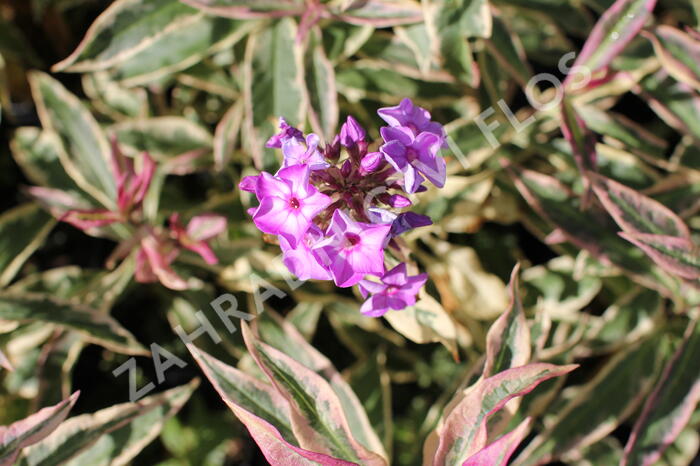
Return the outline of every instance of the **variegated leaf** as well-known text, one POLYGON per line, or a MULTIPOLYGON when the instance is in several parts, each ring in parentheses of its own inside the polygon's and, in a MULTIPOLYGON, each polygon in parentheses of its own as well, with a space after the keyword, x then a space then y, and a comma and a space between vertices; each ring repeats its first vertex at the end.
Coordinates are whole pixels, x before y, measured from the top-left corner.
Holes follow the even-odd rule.
POLYGON ((77 97, 68 92, 58 81, 46 74, 34 71, 29 76, 32 92, 43 127, 56 133, 62 143, 58 149, 58 156, 66 172, 78 186, 108 208, 114 208, 116 196, 116 187, 111 167, 111 152, 107 139, 96 121, 77 97))
POLYGON ((652 42, 657 56, 668 73, 678 80, 696 88, 694 89, 700 90, 700 41, 692 37, 688 34, 682 31, 666 25, 659 25, 650 33, 647 36, 652 42))
POLYGON ((470 388, 464 397, 445 419, 442 427, 438 429, 439 443, 433 459, 433 465, 447 465, 460 464, 486 446, 487 438, 487 422, 490 416, 501 409, 510 399, 527 394, 542 382, 551 378, 563 375, 575 369, 577 365, 558 366, 542 363, 535 363, 510 369, 478 382, 470 388))
POLYGON ((689 325, 684 341, 668 363, 660 380, 653 393, 648 397, 641 415, 634 427, 626 446, 622 466, 633 465, 647 466, 655 463, 667 447, 680 435, 700 401, 700 377, 697 368, 700 357, 700 325, 695 321, 689 325))
POLYGON ((72 330, 78 331, 90 341, 117 352, 128 354, 141 355, 150 354, 134 338, 131 334, 112 318, 86 306, 66 300, 58 299, 46 294, 32 293, 13 293, 0 293, 0 319, 9 321, 28 322, 36 321, 56 324, 72 330))
POLYGON ((280 317, 272 311, 268 311, 257 319, 258 330, 262 340, 266 343, 285 353, 296 361, 317 373, 327 381, 339 399, 350 428, 357 440, 369 450, 386 456, 382 443, 372 428, 364 408, 349 385, 335 368, 332 362, 309 343, 304 338, 294 326, 280 317))
POLYGON ((689 239, 670 236, 636 233, 620 233, 620 236, 626 239, 640 248, 657 264, 662 268, 671 273, 687 279, 694 280, 700 279, 700 248, 689 239))
MULTIPOLYGON (((656 4, 656 0, 616 0, 608 10, 604 13, 591 32, 581 52, 573 65, 587 68, 591 74, 607 67, 612 61, 638 33, 650 16, 656 4)), ((571 73, 566 80, 575 75, 571 73)))
POLYGON ((528 433, 532 423, 532 418, 527 418, 514 429, 487 446, 470 457, 461 466, 506 466, 511 456, 520 443, 524 440, 528 433))
POLYGON ((0 466, 8 466, 13 465, 21 449, 44 439, 62 423, 77 400, 80 392, 76 392, 67 399, 54 406, 44 408, 38 412, 9 426, 0 426, 0 466))
POLYGON ((256 362, 279 392, 283 394, 290 404, 293 430, 302 448, 318 452, 350 461, 368 465, 387 465, 386 460, 378 454, 367 449, 356 440, 344 414, 340 400, 328 382, 312 370, 294 360, 283 353, 261 342, 254 337, 247 324, 243 323, 242 328, 247 347, 256 362))
POLYGON ((487 377, 511 368, 524 365, 529 362, 531 352, 530 331, 525 316, 521 300, 519 286, 519 274, 520 268, 518 264, 512 271, 509 287, 510 303, 506 311, 490 326, 486 340, 486 358, 483 371, 483 377, 487 377))
POLYGON ((600 175, 592 175, 594 182, 593 187, 596 194, 606 209, 624 231, 630 233, 637 233, 672 236, 683 238, 690 238, 690 233, 683 220, 672 211, 661 203, 642 194, 620 183, 600 175))
POLYGON ((521 465, 541 464, 556 461, 565 453, 579 451, 609 434, 637 410, 644 401, 657 378, 662 360, 669 350, 668 339, 664 336, 649 339, 617 355, 598 371, 594 379, 581 387, 575 397, 561 408, 548 428, 532 441, 519 457, 521 465))
POLYGON ((17 466, 47 466, 67 464, 73 466, 124 465, 129 463, 134 456, 157 436, 165 421, 176 413, 187 401, 200 382, 196 379, 189 384, 147 397, 138 402, 118 404, 90 414, 85 414, 73 417, 63 423, 49 436, 23 451, 17 466))

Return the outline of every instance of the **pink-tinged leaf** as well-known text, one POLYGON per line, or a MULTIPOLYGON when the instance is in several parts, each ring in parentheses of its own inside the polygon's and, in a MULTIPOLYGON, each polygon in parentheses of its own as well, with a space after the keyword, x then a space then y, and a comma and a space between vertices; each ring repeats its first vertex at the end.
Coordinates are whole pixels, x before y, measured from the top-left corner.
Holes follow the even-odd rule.
POLYGON ((209 162, 208 157, 211 152, 208 148, 202 148, 193 150, 180 154, 169 159, 162 164, 163 173, 180 176, 191 174, 209 167, 209 162))
POLYGON ((600 175, 591 174, 594 190, 603 205, 623 231, 630 233, 638 233, 673 236, 685 238, 690 238, 690 233, 688 228, 681 218, 668 208, 659 202, 643 195, 635 190, 615 181, 600 175))
POLYGON ((683 342, 669 362, 662 375, 655 390, 648 399, 627 443, 621 466, 646 466, 656 463, 669 445, 671 445, 687 424, 700 400, 700 373, 697 368, 700 360, 700 324, 695 320, 689 326, 683 342))
POLYGON ((588 174, 597 171, 597 156, 595 147, 596 141, 595 135, 591 132, 568 99, 564 98, 562 102, 561 109, 561 129, 562 133, 571 146, 574 160, 583 178, 583 183, 584 191, 582 199, 582 207, 587 207, 590 200, 590 187, 591 183, 588 174))
POLYGON ((225 231, 227 226, 226 218, 222 215, 216 214, 201 214, 193 217, 187 225, 187 233, 189 237, 196 241, 207 241, 217 236, 225 231))
POLYGON ((14 369, 12 365, 9 360, 4 353, 0 350, 0 366, 4 368, 9 371, 13 371, 14 369))
POLYGON ((267 311, 256 320, 260 338, 266 343, 283 352, 321 376, 328 382, 340 400, 348 424, 356 439, 368 449, 381 455, 386 456, 383 444, 373 429, 366 412, 357 396, 329 359, 310 344, 302 335, 295 326, 272 311, 267 311))
POLYGON ((302 15, 305 9, 303 0, 189 0, 181 0, 182 2, 207 13, 229 18, 240 19, 273 18, 288 16, 297 16, 302 15))
POLYGON ((255 361, 276 389, 285 396, 291 406, 291 418, 294 434, 303 448, 364 465, 375 466, 383 466, 388 463, 383 457, 367 449, 356 440, 350 428, 337 395, 327 381, 310 369, 281 352, 257 340, 246 323, 242 322, 242 331, 246 345, 255 361))
POLYGON ((663 66, 669 74, 678 80, 696 88, 694 89, 700 90, 700 40, 692 37, 684 32, 669 26, 661 25, 654 29, 653 33, 643 34, 652 42, 656 54, 663 66))
POLYGON ((532 418, 527 418, 522 422, 513 430, 468 458, 461 466, 506 466, 510 458, 517 447, 524 439, 527 435, 531 426, 532 418))
POLYGON ((527 394, 542 382, 551 378, 563 375, 575 369, 577 365, 558 366, 542 363, 534 363, 528 365, 509 369, 486 379, 479 380, 466 394, 456 407, 451 411, 438 431, 439 444, 433 460, 433 465, 449 465, 460 464, 486 446, 487 438, 487 421, 495 413, 505 406, 510 399, 527 394))
POLYGON ((26 192, 35 199, 55 217, 59 217, 69 210, 89 210, 90 205, 86 205, 85 201, 79 197, 71 193, 58 189, 36 186, 26 187, 26 192))
POLYGON ((289 402, 271 384, 254 377, 222 362, 191 344, 186 345, 192 355, 210 382, 229 407, 237 406, 274 425, 281 435, 289 442, 296 443, 291 424, 289 402))
POLYGON ((486 359, 483 371, 483 377, 487 377, 510 368, 525 365, 530 361, 531 352, 530 331, 526 321, 519 291, 519 273, 520 267, 518 263, 512 272, 509 287, 510 301, 509 306, 503 314, 493 323, 488 332, 486 342, 486 359))
MULTIPOLYGON (((574 66, 580 66, 588 69, 592 74, 607 67, 611 62, 639 32, 655 7, 656 0, 617 0, 602 16, 593 29, 575 62, 574 66)), ((569 81, 576 73, 572 73, 567 78, 566 85, 569 81)))
POLYGON ((127 170, 115 176, 117 185, 117 204, 120 211, 125 214, 129 213, 133 209, 139 207, 146 195, 156 170, 156 163, 147 152, 142 154, 142 167, 138 174, 134 171, 132 162, 130 160, 127 165, 127 170))
POLYGON ((27 446, 38 442, 45 438, 60 425, 67 416, 78 398, 80 392, 76 392, 67 399, 53 406, 45 408, 34 414, 9 426, 0 426, 0 466, 8 466, 13 464, 21 449, 27 446))
POLYGON ((96 209, 92 210, 72 210, 67 212, 57 219, 70 224, 77 228, 87 232, 96 228, 100 228, 113 223, 119 222, 124 220, 120 213, 102 209, 96 209))
POLYGON ((634 244, 645 252, 654 262, 667 271, 671 273, 690 280, 695 280, 700 279, 700 249, 687 238, 659 235, 621 232, 620 236, 634 244))
POLYGON ((295 446, 284 440, 274 426, 243 409, 235 406, 231 408, 236 415, 244 424, 270 464, 284 466, 318 465, 331 466, 357 466, 358 463, 346 461, 323 454, 303 449, 295 446))
POLYGON ((170 249, 152 234, 141 240, 141 248, 137 256, 136 280, 142 282, 151 282, 154 275, 165 286, 171 289, 178 290, 183 290, 188 288, 187 282, 177 275, 170 265, 176 257, 178 251, 170 249))
POLYGON ((298 448, 291 427, 289 404, 286 399, 270 385, 221 362, 190 344, 188 348, 208 379, 225 402, 238 418, 245 425, 267 459, 271 464, 290 465, 310 464, 347 465, 354 464, 325 455, 298 448))
POLYGON ((344 8, 335 10, 331 9, 330 13, 335 19, 357 25, 369 25, 378 28, 389 27, 416 23, 424 21, 423 11, 420 3, 409 0, 355 0, 343 2, 344 8))

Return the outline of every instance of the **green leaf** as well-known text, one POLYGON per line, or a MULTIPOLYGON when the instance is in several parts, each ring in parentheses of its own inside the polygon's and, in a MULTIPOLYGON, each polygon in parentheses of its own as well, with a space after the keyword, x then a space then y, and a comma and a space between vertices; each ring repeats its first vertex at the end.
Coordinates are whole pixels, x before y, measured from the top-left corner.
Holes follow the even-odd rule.
POLYGON ((77 48, 69 57, 54 65, 53 71, 82 72, 104 70, 124 61, 150 47, 162 37, 190 27, 197 21, 198 11, 177 0, 154 0, 146 2, 135 0, 118 0, 103 12, 91 26, 77 48))
POLYGON ((665 368, 661 379, 647 400, 641 415, 634 427, 625 449, 625 456, 620 465, 650 465, 655 463, 667 447, 676 439, 688 422, 700 399, 700 376, 697 370, 697 365, 700 358, 700 325, 697 321, 690 324, 683 342, 665 368))
POLYGON ((164 116, 145 119, 132 119, 110 126, 109 131, 117 137, 120 146, 126 154, 135 156, 142 152, 148 152, 153 158, 162 163, 166 163, 175 157, 194 152, 211 153, 213 138, 208 130, 185 118, 176 116, 164 116))
POLYGON ((294 16, 301 15, 304 11, 304 5, 303 0, 182 0, 183 2, 208 13, 225 17, 239 19, 264 18, 269 18, 283 16, 294 16))
POLYGON ((382 456, 363 447, 356 439, 344 415, 341 402, 329 383, 315 372, 281 352, 257 340, 252 334, 247 324, 243 323, 243 335, 250 353, 276 389, 289 401, 292 412, 291 416, 293 428, 302 448, 326 454, 346 460, 368 465, 387 465, 386 460, 382 456))
POLYGON ((16 130, 11 141, 12 154, 15 160, 32 183, 45 187, 59 189, 77 197, 83 196, 82 192, 78 186, 63 168, 59 154, 62 149, 60 140, 55 133, 35 127, 21 127, 16 130))
POLYGON ((214 160, 216 166, 218 170, 222 170, 231 157, 233 153, 237 143, 243 120, 244 112, 243 100, 239 99, 231 106, 217 125, 214 136, 213 144, 214 160))
POLYGON ((15 460, 21 449, 30 445, 38 442, 45 438, 53 431, 60 426, 77 400, 80 392, 76 392, 67 399, 54 406, 45 408, 36 413, 9 426, 0 426, 0 466, 9 466, 15 464, 15 460))
POLYGON ((111 317, 101 314, 90 308, 67 300, 56 299, 53 296, 35 293, 13 293, 0 293, 0 319, 9 321, 28 322, 37 321, 55 324, 80 332, 90 341, 120 353, 139 355, 149 354, 134 338, 130 333, 111 317))
POLYGON ((290 18, 282 18, 269 27, 251 36, 248 41, 243 65, 244 81, 243 95, 245 100, 244 145, 253 156, 256 167, 260 169, 277 165, 272 150, 264 148, 265 142, 276 130, 276 122, 279 117, 284 117, 290 125, 298 127, 304 123, 306 115, 306 104, 304 84, 303 50, 296 42, 297 24, 290 18))
POLYGON ((148 96, 145 90, 140 88, 128 89, 113 80, 108 72, 101 71, 85 74, 83 76, 82 83, 84 91, 90 98, 93 104, 97 110, 117 120, 121 120, 125 118, 144 118, 149 114, 148 103, 148 96))
POLYGON ((573 399, 557 410, 556 417, 543 433, 537 436, 520 455, 524 465, 546 463, 556 461, 568 452, 575 452, 603 438, 614 430, 641 406, 656 380, 661 366, 661 362, 669 350, 668 340, 664 335, 648 339, 628 349, 617 354, 597 372, 593 380, 580 387, 573 399))
POLYGON ((415 23, 423 21, 423 16, 420 3, 412 0, 364 0, 360 2, 341 2, 342 8, 331 7, 330 12, 338 19, 345 22, 357 25, 368 25, 379 28, 415 23))
POLYGON ((339 113, 338 100, 335 78, 335 68, 326 55, 320 39, 321 31, 315 31, 314 40, 307 49, 306 66, 306 83, 309 100, 309 117, 312 127, 316 133, 324 136, 326 141, 331 142, 338 124, 339 113))
POLYGON ((11 282, 25 262, 36 249, 40 247, 44 240, 56 223, 51 216, 35 203, 31 203, 16 207, 0 215, 0 287, 4 287, 11 282))
POLYGON ((508 307, 505 311, 490 327, 486 339, 486 358, 482 374, 484 378, 511 368, 524 365, 529 362, 531 351, 530 332, 521 302, 518 276, 520 268, 517 264, 511 275, 511 280, 509 286, 510 302, 508 307))
POLYGON ((93 413, 76 416, 65 422, 48 437, 24 451, 17 466, 33 466, 68 465, 75 466, 122 465, 126 464, 159 434, 164 422, 180 410, 200 382, 196 379, 189 384, 147 397, 138 402, 119 404, 93 413))
POLYGON ((260 25, 254 21, 237 21, 219 17, 214 17, 201 13, 196 13, 188 24, 171 30, 152 41, 147 41, 147 46, 131 57, 114 65, 110 70, 114 79, 127 87, 148 84, 195 65, 207 57, 230 48, 260 25))
POLYGON ((111 153, 108 141, 94 118, 76 97, 68 92, 60 83, 44 73, 34 72, 29 75, 29 79, 37 109, 44 129, 54 131, 60 138, 62 146, 58 151, 59 158, 65 170, 75 183, 109 209, 115 205, 116 193, 115 183, 111 169, 111 153))

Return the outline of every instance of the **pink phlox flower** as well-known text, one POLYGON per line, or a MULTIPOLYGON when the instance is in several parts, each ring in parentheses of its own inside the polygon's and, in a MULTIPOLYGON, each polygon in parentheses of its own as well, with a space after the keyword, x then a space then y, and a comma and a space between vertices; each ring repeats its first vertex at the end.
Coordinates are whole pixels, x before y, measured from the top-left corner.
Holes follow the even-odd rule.
POLYGON ((311 170, 321 170, 329 167, 330 165, 325 159, 318 148, 320 140, 317 135, 312 133, 306 136, 306 141, 304 142, 297 139, 288 139, 282 145, 282 150, 284 157, 282 168, 289 167, 295 165, 308 165, 311 170))
POLYGON ((309 183, 310 168, 306 165, 294 165, 280 170, 276 177, 265 172, 261 173, 256 186, 256 194, 260 200, 260 204, 253 214, 253 221, 260 230, 269 234, 281 235, 289 242, 290 247, 295 248, 312 223, 315 216, 331 204, 331 198, 321 193, 309 183))
POLYGON ((348 287, 357 283, 366 275, 370 274, 381 276, 384 272, 384 247, 387 236, 391 227, 390 224, 372 224, 357 222, 350 218, 348 214, 339 209, 334 212, 326 234, 327 238, 318 245, 316 251, 330 272, 336 285, 342 287, 348 287))

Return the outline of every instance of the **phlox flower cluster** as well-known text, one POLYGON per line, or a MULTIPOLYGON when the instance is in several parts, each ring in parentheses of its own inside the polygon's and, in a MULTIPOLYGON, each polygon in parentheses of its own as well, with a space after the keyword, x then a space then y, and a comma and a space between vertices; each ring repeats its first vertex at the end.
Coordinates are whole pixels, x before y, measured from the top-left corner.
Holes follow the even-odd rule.
POLYGON ((259 205, 249 210, 256 226, 264 233, 277 236, 287 268, 301 279, 333 280, 338 287, 358 286, 366 300, 361 309, 364 314, 377 317, 391 310, 399 310, 415 304, 417 294, 427 280, 427 274, 409 276, 404 262, 388 270, 388 255, 399 250, 397 237, 409 230, 432 224, 430 218, 407 210, 413 204, 408 195, 426 191, 424 183, 429 182, 438 187, 444 186, 446 175, 445 161, 438 152, 445 143, 444 128, 432 120, 428 111, 416 105, 409 99, 404 99, 398 106, 379 109, 378 114, 388 125, 380 129, 382 140, 376 144, 368 141, 366 132, 353 117, 349 116, 331 143, 322 148, 318 135, 305 135, 281 118, 280 131, 267 142, 268 147, 281 149, 284 157, 281 168, 274 175, 266 172, 244 178, 239 185, 240 189, 256 194, 259 205))

